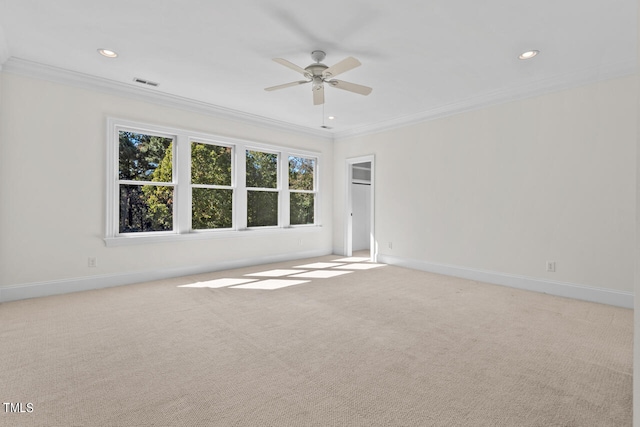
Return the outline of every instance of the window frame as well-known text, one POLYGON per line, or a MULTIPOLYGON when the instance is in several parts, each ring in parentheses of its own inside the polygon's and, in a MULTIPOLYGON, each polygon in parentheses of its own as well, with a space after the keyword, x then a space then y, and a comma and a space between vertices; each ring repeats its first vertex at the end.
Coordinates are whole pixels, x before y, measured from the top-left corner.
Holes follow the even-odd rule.
POLYGON ((252 230, 268 229, 281 228, 284 222, 282 216, 282 173, 281 169, 282 159, 282 152, 274 149, 268 149, 251 145, 244 146, 244 158, 243 160, 245 167, 244 181, 245 185, 245 192, 247 200, 247 206, 245 212, 245 221, 248 221, 248 200, 250 191, 259 192, 269 192, 277 194, 277 206, 278 212, 276 225, 258 226, 252 226, 246 225, 246 228, 252 230), (275 188, 263 187, 249 187, 246 183, 246 165, 247 153, 248 151, 259 152, 267 154, 275 154, 277 159, 276 164, 276 184, 275 188))
POLYGON ((115 184, 112 179, 113 188, 107 193, 113 200, 112 204, 111 215, 107 214, 107 218, 113 218, 107 232, 107 236, 119 237, 139 234, 147 236, 161 236, 175 234, 176 228, 177 200, 179 197, 178 193, 176 171, 177 145, 177 138, 175 134, 158 128, 154 129, 139 127, 134 127, 125 124, 112 127, 112 136, 111 134, 114 155, 107 156, 108 162, 107 171, 111 170, 115 175, 115 184), (172 217, 173 225, 172 230, 160 231, 151 231, 136 233, 121 233, 119 225, 120 209, 120 185, 136 185, 141 187, 146 185, 159 186, 173 186, 174 202, 172 208, 172 217), (121 180, 119 177, 120 166, 119 135, 121 131, 154 136, 172 139, 172 179, 171 183, 165 182, 142 181, 130 180, 121 180), (113 165, 109 165, 109 160, 112 160, 113 165))
MULTIPOLYGON (((237 188, 236 155, 237 147, 233 144, 228 142, 224 142, 214 139, 190 136, 188 139, 189 151, 189 187, 187 196, 191 202, 194 199, 192 194, 194 188, 224 189, 232 191, 232 226, 228 228, 193 229, 192 222, 193 217, 191 208, 188 223, 188 229, 190 233, 203 233, 214 232, 233 231, 237 230, 236 217, 237 204, 236 200, 237 188), (226 147, 231 149, 231 182, 229 186, 208 184, 195 184, 192 182, 191 155, 191 147, 193 143, 212 145, 222 147, 226 147)), ((193 204, 190 202, 190 209, 193 204)))
POLYGON ((208 239, 251 236, 263 233, 281 233, 291 229, 317 231, 322 227, 320 215, 321 198, 320 181, 321 153, 313 151, 227 137, 177 128, 116 118, 107 117, 106 135, 106 205, 104 242, 108 246, 115 246, 195 239, 208 239), (174 190, 173 213, 173 230, 129 233, 119 233, 119 134, 121 130, 137 133, 173 138, 173 165, 172 169, 174 190), (231 188, 233 192, 232 201, 232 228, 192 230, 192 189, 202 185, 191 183, 191 142, 228 147, 232 148, 232 165, 231 188), (277 189, 264 189, 278 192, 278 226, 247 227, 247 198, 248 190, 246 186, 246 150, 278 154, 277 189), (290 210, 290 192, 298 192, 289 188, 289 156, 314 159, 314 224, 291 225, 289 216, 290 210))
POLYGON ((294 228, 303 227, 313 227, 317 222, 317 216, 319 212, 318 207, 318 178, 317 180, 318 172, 317 173, 319 161, 317 156, 311 155, 302 152, 290 151, 287 156, 286 166, 288 199, 286 205, 287 215, 290 216, 290 197, 291 193, 309 194, 313 194, 314 198, 314 224, 290 224, 290 217, 289 220, 289 226, 294 228), (289 188, 288 175, 289 177, 289 160, 291 157, 307 159, 314 161, 313 176, 313 190, 298 190, 289 188))

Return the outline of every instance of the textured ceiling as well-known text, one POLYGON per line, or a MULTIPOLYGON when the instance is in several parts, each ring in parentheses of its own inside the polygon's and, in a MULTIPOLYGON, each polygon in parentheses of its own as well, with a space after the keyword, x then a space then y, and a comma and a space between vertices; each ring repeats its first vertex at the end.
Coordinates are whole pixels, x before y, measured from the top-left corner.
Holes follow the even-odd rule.
POLYGON ((245 0, 225 1, 185 0, 112 0, 99 2, 82 0, 0 0, 0 59, 9 63, 38 63, 137 87, 133 77, 159 82, 159 87, 151 90, 319 131, 323 121, 334 129, 325 132, 339 134, 442 113, 635 72, 636 62, 636 0, 540 0, 534 1, 492 0, 370 1, 328 0, 322 2, 245 0), (328 54, 323 62, 329 66, 349 56, 357 57, 363 65, 341 75, 340 79, 374 88, 368 97, 326 87, 325 107, 312 105, 311 85, 303 85, 266 93, 263 88, 302 79, 299 74, 271 60, 280 56, 304 68, 312 62, 310 52, 319 48, 328 54), (542 51, 538 57, 527 61, 517 60, 518 54, 530 48, 542 51), (97 54, 97 48, 108 48, 120 53, 117 59, 107 59, 97 54), (337 117, 331 122, 325 118, 330 115, 337 117))

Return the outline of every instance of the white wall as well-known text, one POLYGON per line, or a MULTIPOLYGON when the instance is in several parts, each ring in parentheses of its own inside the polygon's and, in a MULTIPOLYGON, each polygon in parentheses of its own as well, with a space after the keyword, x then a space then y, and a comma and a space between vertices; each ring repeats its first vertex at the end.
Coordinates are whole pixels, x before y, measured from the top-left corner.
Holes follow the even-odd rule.
POLYGON ((264 128, 3 72, 0 76, 0 287, 88 278, 161 270, 226 266, 238 261, 259 262, 287 256, 344 251, 345 158, 376 154, 376 235, 380 254, 388 259, 403 259, 607 289, 632 294, 634 285, 636 161, 637 78, 622 78, 478 110, 381 133, 338 140, 334 146, 326 139, 264 128), (112 116, 322 152, 323 228, 311 233, 293 231, 279 235, 117 247, 104 247, 105 183, 105 119, 112 116), (545 260, 557 261, 557 273, 545 272, 545 260), (98 268, 87 267, 88 256, 98 257, 98 268))
POLYGON ((332 147, 330 139, 260 127, 84 89, 2 72, 0 76, 2 98, 0 104, 0 289, 42 282, 52 287, 62 286, 71 279, 100 277, 103 283, 109 284, 109 278, 117 276, 120 280, 129 273, 213 268, 240 262, 265 262, 273 259, 331 252, 332 147), (289 147, 294 147, 321 152, 321 181, 323 226, 311 231, 286 230, 277 234, 255 236, 246 231, 243 238, 214 239, 106 248, 103 240, 105 229, 105 168, 106 118, 110 116, 289 147), (98 268, 89 268, 87 260, 90 255, 98 258, 98 268))
POLYGON ((634 229, 635 225, 637 81, 633 76, 598 83, 524 100, 516 101, 379 133, 337 140, 334 150, 334 252, 343 254, 344 206, 344 166, 346 158, 374 154, 376 159, 375 234, 382 260, 391 261, 413 260, 424 265, 441 265, 478 272, 494 272, 505 276, 607 289, 630 297, 634 286, 634 229), (554 274, 545 270, 547 260, 556 261, 557 270, 554 274))

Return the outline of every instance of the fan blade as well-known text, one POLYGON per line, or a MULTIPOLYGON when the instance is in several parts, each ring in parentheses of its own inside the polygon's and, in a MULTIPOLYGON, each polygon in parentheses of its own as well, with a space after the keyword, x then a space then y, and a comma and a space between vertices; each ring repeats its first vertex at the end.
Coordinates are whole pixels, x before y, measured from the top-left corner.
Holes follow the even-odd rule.
POLYGON ((313 101, 314 105, 319 105, 324 104, 324 85, 320 85, 318 86, 314 86, 313 89, 313 101))
POLYGON ((361 65, 361 64, 357 59, 352 57, 349 57, 326 69, 322 73, 323 77, 328 78, 333 77, 350 70, 357 67, 361 65))
POLYGON ((275 86, 271 87, 265 88, 266 91, 271 91, 285 88, 299 85, 311 82, 308 80, 304 80, 302 81, 298 81, 280 85, 275 86))
POLYGON ((372 88, 365 86, 352 83, 340 80, 334 79, 327 82, 332 85, 331 86, 366 96, 372 92, 372 88))
POLYGON ((306 76, 307 76, 311 75, 304 69, 284 59, 280 58, 274 58, 273 61, 274 61, 289 68, 302 74, 306 76))

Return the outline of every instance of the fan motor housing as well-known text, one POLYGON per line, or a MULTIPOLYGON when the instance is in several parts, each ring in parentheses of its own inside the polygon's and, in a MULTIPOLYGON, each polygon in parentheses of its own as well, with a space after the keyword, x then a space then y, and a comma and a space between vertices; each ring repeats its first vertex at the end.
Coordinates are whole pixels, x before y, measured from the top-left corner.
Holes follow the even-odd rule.
POLYGON ((323 71, 330 67, 328 67, 324 64, 320 63, 316 63, 318 64, 313 64, 306 67, 305 70, 306 71, 313 77, 318 76, 322 76, 323 71))

